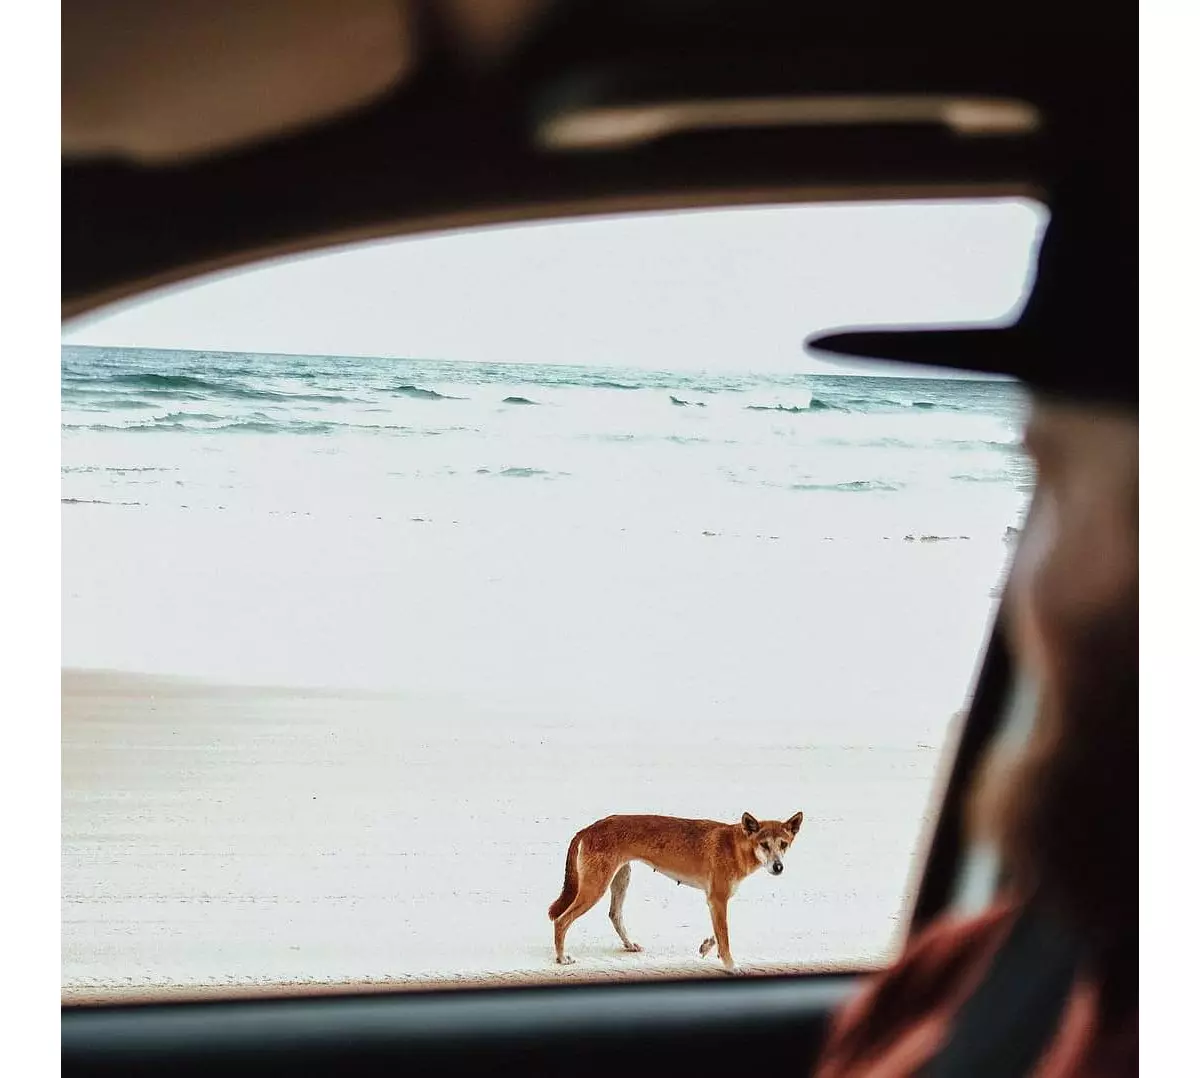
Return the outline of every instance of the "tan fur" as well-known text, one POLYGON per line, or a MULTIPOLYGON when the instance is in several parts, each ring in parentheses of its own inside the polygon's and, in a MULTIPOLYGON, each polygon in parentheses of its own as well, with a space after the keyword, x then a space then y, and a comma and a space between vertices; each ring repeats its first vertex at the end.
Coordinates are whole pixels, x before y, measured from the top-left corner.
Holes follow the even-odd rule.
POLYGON ((747 813, 735 824, 652 815, 614 815, 601 820, 575 834, 568 849, 563 890, 547 912, 553 922, 556 962, 566 965, 574 961, 564 952, 566 933, 572 923, 597 904, 611 885, 610 919, 626 951, 643 950, 629 939, 623 920, 623 904, 630 877, 630 862, 641 862, 681 884, 701 889, 707 897, 714 934, 699 946, 702 958, 715 946, 727 971, 736 969, 729 946, 727 906, 739 883, 766 863, 782 869, 782 858, 803 823, 802 811, 785 821, 759 821, 747 813))

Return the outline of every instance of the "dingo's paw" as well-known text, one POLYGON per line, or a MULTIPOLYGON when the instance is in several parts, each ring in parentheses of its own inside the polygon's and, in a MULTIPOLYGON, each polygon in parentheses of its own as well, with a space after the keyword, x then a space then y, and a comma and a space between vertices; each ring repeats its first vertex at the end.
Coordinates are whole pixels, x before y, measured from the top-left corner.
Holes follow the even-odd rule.
POLYGON ((575 964, 575 958, 565 954, 556 957, 556 963, 560 965, 568 965, 575 964))
POLYGON ((642 946, 634 942, 628 942, 623 945, 625 950, 626 951, 632 953, 641 953, 645 950, 642 946))

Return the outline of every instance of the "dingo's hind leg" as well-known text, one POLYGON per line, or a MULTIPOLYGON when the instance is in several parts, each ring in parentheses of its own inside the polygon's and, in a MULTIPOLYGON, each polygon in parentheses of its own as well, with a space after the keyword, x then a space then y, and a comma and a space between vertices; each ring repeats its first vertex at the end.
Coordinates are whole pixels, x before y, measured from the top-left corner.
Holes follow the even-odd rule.
POLYGON ((567 929, 581 916, 589 911, 599 902, 613 877, 615 865, 589 863, 581 857, 578 890, 571 904, 554 920, 554 938, 557 964, 571 964, 575 961, 564 951, 567 929))
POLYGON ((631 875, 631 865, 627 862, 616 872, 611 885, 611 900, 609 914, 610 919, 626 951, 633 952, 641 952, 643 948, 629 939, 623 920, 623 906, 631 875))

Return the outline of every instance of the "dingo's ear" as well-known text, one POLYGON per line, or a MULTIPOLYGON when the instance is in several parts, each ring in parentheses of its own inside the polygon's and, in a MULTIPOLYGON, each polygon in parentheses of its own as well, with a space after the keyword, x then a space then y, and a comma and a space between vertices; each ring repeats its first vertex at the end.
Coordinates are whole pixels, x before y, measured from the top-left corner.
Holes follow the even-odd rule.
POLYGON ((760 828, 760 823, 754 816, 747 812, 742 815, 741 822, 744 829, 748 834, 755 834, 760 828))
POLYGON ((791 830, 793 834, 798 833, 802 823, 804 815, 802 811, 798 812, 786 821, 786 826, 791 830))

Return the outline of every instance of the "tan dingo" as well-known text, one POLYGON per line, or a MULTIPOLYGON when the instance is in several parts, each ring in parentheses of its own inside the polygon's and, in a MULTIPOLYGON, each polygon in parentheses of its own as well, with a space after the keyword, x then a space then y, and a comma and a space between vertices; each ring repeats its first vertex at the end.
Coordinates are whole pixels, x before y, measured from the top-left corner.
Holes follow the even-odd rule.
POLYGON ((574 962, 564 951, 566 933, 572 923, 593 907, 611 884, 610 919, 626 950, 636 952, 643 949, 628 938, 623 921, 623 905, 633 861, 639 861, 677 882, 706 892, 714 934, 700 945, 700 956, 706 956, 715 945, 727 972, 736 970, 729 946, 727 906, 739 883, 761 866, 768 866, 774 876, 783 872, 782 858, 800 829, 804 815, 800 811, 786 821, 759 821, 746 812, 737 824, 649 815, 614 815, 598 821, 574 835, 567 852, 563 891, 547 911, 553 923, 556 959, 561 965, 574 962))

